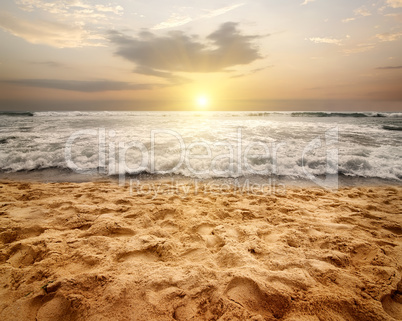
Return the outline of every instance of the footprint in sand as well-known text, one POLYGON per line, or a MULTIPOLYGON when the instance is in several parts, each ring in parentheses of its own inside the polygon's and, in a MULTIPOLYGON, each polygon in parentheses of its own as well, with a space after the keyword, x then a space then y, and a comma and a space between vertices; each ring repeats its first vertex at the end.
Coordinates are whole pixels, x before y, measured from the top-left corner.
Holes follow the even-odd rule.
POLYGON ((35 320, 40 321, 61 321, 68 320, 72 319, 72 311, 70 302, 63 296, 57 294, 55 297, 41 306, 38 311, 35 320))
POLYGON ((402 320, 402 279, 398 284, 397 290, 395 291, 391 294, 385 296, 382 300, 382 305, 385 312, 392 317, 397 320, 402 320))
POLYGON ((144 250, 146 251, 135 251, 124 253, 119 254, 115 259, 119 262, 132 262, 145 263, 156 262, 160 260, 160 258, 158 254, 151 251, 150 251, 144 250))
POLYGON ((120 199, 116 201, 115 200, 114 204, 119 205, 123 205, 132 206, 132 203, 128 200, 124 199, 120 199))
POLYGON ((183 259, 187 260, 191 262, 204 262, 204 264, 207 256, 210 255, 209 250, 205 248, 194 248, 187 250, 179 256, 183 259))
POLYGON ((353 251, 351 253, 351 263, 356 266, 371 265, 381 265, 385 266, 391 264, 390 258, 385 255, 383 250, 374 244, 368 244, 364 243, 354 247, 353 251))
POLYGON ((7 262, 13 266, 18 268, 28 266, 40 261, 45 257, 46 251, 39 246, 33 246, 22 244, 17 244, 11 248, 7 262))
POLYGON ((134 230, 129 227, 122 225, 125 222, 120 222, 120 220, 117 220, 115 216, 110 214, 101 214, 97 219, 95 223, 89 227, 82 230, 86 231, 80 236, 83 237, 97 236, 116 237, 130 237, 136 234, 134 230))
POLYGON ((211 235, 212 232, 215 227, 215 225, 214 224, 204 223, 197 227, 197 233, 199 233, 201 235, 211 235))
POLYGON ((48 295, 38 295, 31 299, 22 298, 16 301, 15 304, 7 307, 0 312, 0 319, 3 320, 16 321, 25 320, 48 321, 60 321, 75 320, 70 303, 63 295, 54 295, 53 293, 48 295))
POLYGON ((221 247, 224 245, 224 241, 218 236, 214 235, 214 231, 215 225, 206 223, 199 225, 196 230, 198 234, 202 237, 205 242, 205 243, 208 248, 221 247))
POLYGON ((160 225, 163 229, 169 233, 174 233, 178 231, 179 231, 179 227, 174 221, 170 220, 165 220, 167 221, 163 221, 160 225))
POLYGON ((225 296, 231 301, 241 306, 250 312, 261 316, 267 319, 271 320, 273 317, 278 319, 283 317, 289 305, 289 299, 272 288, 269 292, 263 291, 257 283, 251 279, 240 277, 236 277, 230 281, 225 290, 225 296))
POLYGON ((283 232, 281 231, 269 231, 271 232, 263 233, 261 236, 262 240, 266 242, 265 243, 274 245, 276 244, 278 240, 280 240, 283 234, 283 232))
POLYGON ((38 236, 42 234, 46 229, 44 227, 37 225, 32 225, 34 226, 20 228, 20 227, 9 229, 1 233, 0 234, 0 241, 4 244, 6 244, 11 243, 16 241, 38 236))
POLYGON ((392 223, 388 224, 384 224, 382 227, 387 230, 397 235, 402 235, 402 229, 401 225, 400 225, 396 223, 392 223))
POLYGON ((155 220, 168 220, 166 219, 174 220, 176 213, 177 215, 177 210, 173 208, 163 208, 154 213, 153 212, 152 218, 155 220))

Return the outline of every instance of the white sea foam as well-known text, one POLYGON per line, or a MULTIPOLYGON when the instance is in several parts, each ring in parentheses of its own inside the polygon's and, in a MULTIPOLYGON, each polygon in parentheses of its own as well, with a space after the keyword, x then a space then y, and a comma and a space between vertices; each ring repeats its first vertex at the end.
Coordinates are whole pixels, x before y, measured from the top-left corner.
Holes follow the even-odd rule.
POLYGON ((338 170, 342 175, 402 180, 402 132, 397 130, 386 130, 387 126, 402 126, 402 113, 363 113, 361 117, 354 113, 330 113, 216 112, 212 113, 194 112, 36 112, 22 114, 16 117, 6 113, 0 114, 0 170, 11 172, 49 168, 71 168, 66 161, 66 144, 73 135, 82 130, 90 130, 92 134, 79 134, 70 146, 73 169, 111 174, 117 174, 123 171, 133 174, 142 172, 179 174, 190 177, 235 177, 253 175, 269 176, 276 175, 303 179, 309 174, 317 176, 328 173, 328 148, 336 148, 338 155, 338 170), (333 147, 325 145, 325 133, 335 127, 339 130, 338 143, 333 147), (322 146, 305 151, 307 145, 318 138, 322 146), (119 166, 119 159, 125 156, 125 164, 119 166))

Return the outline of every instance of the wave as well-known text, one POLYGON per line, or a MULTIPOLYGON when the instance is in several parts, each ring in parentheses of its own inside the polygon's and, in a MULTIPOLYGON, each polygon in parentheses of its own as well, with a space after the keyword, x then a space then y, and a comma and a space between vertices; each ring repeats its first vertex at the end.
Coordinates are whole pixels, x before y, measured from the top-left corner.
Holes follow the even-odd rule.
POLYGON ((386 130, 398 131, 402 131, 402 126, 401 126, 385 125, 381 127, 386 130))
MULTIPOLYGON (((96 116, 109 115, 109 113, 108 112, 82 111, 48 111, 46 112, 34 112, 34 116, 39 117, 79 117, 92 116, 96 116)), ((114 112, 112 113, 118 114, 118 112, 114 112)))
POLYGON ((47 167, 40 167, 29 169, 23 169, 16 171, 8 171, 0 170, 0 178, 13 179, 36 179, 48 181, 60 181, 83 182, 101 179, 114 179, 128 181, 132 179, 142 181, 146 181, 158 179, 187 179, 204 181, 205 180, 217 180, 224 179, 226 183, 229 180, 238 180, 242 181, 250 179, 252 180, 256 179, 261 182, 269 182, 272 180, 298 181, 311 182, 318 184, 325 183, 326 178, 331 177, 333 183, 338 182, 340 185, 344 179, 361 180, 379 180, 398 184, 402 184, 402 174, 392 176, 372 175, 353 173, 341 168, 335 174, 320 173, 313 175, 314 179, 312 180, 304 175, 286 175, 281 173, 275 174, 256 174, 250 173, 242 175, 224 175, 204 176, 188 175, 181 172, 170 173, 156 172, 150 172, 149 170, 129 171, 122 173, 107 174, 102 169, 96 170, 77 172, 69 168, 57 166, 51 166, 47 167))
MULTIPOLYGON (((333 122, 324 122, 314 117, 333 117, 341 114, 350 117, 381 117, 376 113, 290 112, 142 112, 34 112, 35 119, 16 119, 12 121, 6 116, 0 124, 0 172, 36 171, 52 168, 67 169, 67 164, 83 169, 84 173, 103 173, 115 176, 119 169, 121 156, 122 171, 132 175, 146 174, 155 175, 168 174, 199 178, 244 177, 258 172, 264 176, 278 175, 291 178, 301 178, 312 175, 325 175, 328 167, 326 161, 326 142, 319 148, 310 144, 317 141, 323 142, 326 131, 332 128, 333 122), (183 141, 177 141, 178 137, 167 132, 153 136, 149 133, 156 128, 174 128, 183 141), (71 142, 72 134, 89 128, 93 134, 80 134, 71 142), (65 159, 67 142, 71 146, 69 160, 65 159), (195 115, 208 115, 208 122, 195 117, 195 115), (303 120, 295 118, 290 120, 290 117, 312 117, 303 120), (209 146, 210 154, 205 155, 205 146, 209 146), (232 117, 241 115, 247 120, 232 117), (131 116, 137 117, 122 121, 131 116), (107 168, 99 169, 101 165, 107 168)), ((399 133, 402 128, 401 118, 373 119, 360 122, 349 119, 334 119, 338 123, 340 139, 338 144, 339 160, 338 174, 355 177, 380 178, 402 181, 402 170, 399 133)), ((402 113, 382 113, 388 117, 396 117, 402 113)), ((336 166, 330 166, 331 174, 337 174, 336 166)))
MULTIPOLYGON (((175 158, 163 157, 156 164, 156 168, 152 171, 149 166, 131 168, 124 166, 120 171, 118 167, 109 168, 110 164, 105 164, 105 167, 98 167, 98 161, 91 156, 87 158, 82 157, 72 160, 77 162, 75 169, 68 167, 63 158, 53 154, 51 158, 39 154, 27 160, 22 160, 20 156, 15 155, 12 160, 8 159, 10 163, 0 169, 0 173, 36 172, 50 170, 55 170, 70 173, 88 175, 98 175, 114 177, 121 175, 132 177, 144 175, 155 176, 173 176, 177 175, 190 178, 207 179, 248 177, 253 176, 268 177, 279 176, 294 179, 309 179, 309 177, 321 177, 328 174, 328 165, 325 158, 312 155, 304 160, 292 157, 279 159, 276 170, 272 168, 271 159, 251 158, 247 167, 242 166, 239 172, 236 160, 233 169, 229 170, 228 162, 217 163, 211 164, 207 162, 193 163, 190 168, 184 163, 177 168, 173 169, 179 160, 175 158)), ((338 166, 330 169, 330 175, 338 174, 344 176, 366 178, 375 178, 402 181, 402 166, 392 166, 392 162, 385 163, 377 157, 345 156, 340 157, 338 166)))
POLYGON ((5 111, 7 112, 1 112, 0 110, 0 116, 6 116, 17 117, 26 116, 30 117, 34 116, 35 113, 33 112, 11 112, 5 111))
POLYGON ((0 145, 6 144, 15 139, 16 139, 16 136, 9 136, 7 137, 0 137, 0 145))
MULTIPOLYGON (((275 115, 287 115, 287 113, 283 113, 263 112, 250 112, 252 113, 247 113, 247 116, 256 117, 263 117, 275 115)), ((244 116, 240 114, 238 115, 232 115, 235 116, 244 116)))
MULTIPOLYGON (((178 116, 184 116, 199 117, 203 116, 214 117, 245 117, 300 117, 332 117, 369 118, 402 118, 402 113, 392 112, 314 112, 310 111, 296 112, 263 111, 241 112, 219 112, 217 111, 201 112, 186 111, 182 112, 174 111, 168 112, 146 111, 49 111, 31 112, 27 111, 23 112, 6 111, 4 112, 0 112, 0 116, 19 117, 89 117, 122 116, 126 117, 145 116, 149 116, 153 117, 157 116, 161 117, 178 116)), ((383 129, 394 130, 388 128, 383 129)))
POLYGON ((179 115, 182 116, 191 116, 198 117, 202 116, 215 117, 242 117, 246 116, 251 117, 290 117, 340 117, 363 118, 367 117, 386 118, 390 117, 395 118, 402 118, 402 113, 388 112, 312 112, 308 111, 302 112, 286 112, 272 111, 268 112, 263 111, 241 112, 230 112, 212 111, 204 112, 184 111, 180 112, 176 111, 167 112, 147 111, 49 111, 45 112, 35 112, 9 113, 12 116, 26 116, 49 117, 76 117, 99 116, 126 116, 130 117, 137 116, 160 116, 162 117, 179 115))
MULTIPOLYGON (((162 117, 174 115, 178 114, 182 115, 186 112, 171 112, 149 111, 48 111, 44 112, 33 112, 34 116, 39 117, 94 117, 101 116, 99 117, 112 116, 118 116, 116 117, 122 116, 126 117, 126 116, 130 117, 143 116, 153 116, 153 117, 157 116, 162 117)), ((200 113, 191 112, 192 115, 197 115, 200 113)))
POLYGON ((348 113, 340 112, 295 112, 291 113, 292 118, 293 117, 350 117, 354 118, 375 117, 402 117, 402 113, 388 113, 366 112, 346 112, 348 113))

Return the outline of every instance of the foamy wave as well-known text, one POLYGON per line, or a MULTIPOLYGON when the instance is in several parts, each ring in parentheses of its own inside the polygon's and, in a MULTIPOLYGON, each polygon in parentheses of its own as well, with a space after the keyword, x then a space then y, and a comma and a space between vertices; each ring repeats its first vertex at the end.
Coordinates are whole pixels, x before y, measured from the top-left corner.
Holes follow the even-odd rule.
POLYGON ((402 180, 402 155, 400 131, 386 128, 400 126, 400 120, 394 118, 399 113, 387 114, 387 118, 372 116, 339 118, 335 121, 316 117, 311 121, 307 118, 289 117, 291 113, 279 113, 288 117, 266 117, 266 113, 249 117, 251 113, 216 113, 212 114, 206 113, 105 112, 36 112, 34 117, 27 115, 11 118, 7 115, 0 116, 0 171, 12 172, 38 170, 49 168, 72 169, 88 173, 102 172, 107 175, 148 173, 153 174, 171 174, 203 178, 226 177, 236 177, 252 175, 270 176, 274 175, 301 178, 324 175, 334 168, 336 164, 327 164, 325 133, 336 125, 339 130, 339 142, 334 146, 339 152, 338 173, 344 175, 402 180), (66 145, 72 134, 84 129, 91 130, 91 134, 80 135, 72 143, 70 164, 66 159, 66 145), (151 130, 173 129, 178 136, 158 134, 155 138, 155 144, 151 144, 151 130), (321 147, 305 152, 307 145, 318 138, 321 147), (138 144, 122 153, 118 146, 133 142, 138 144), (100 152, 101 132, 104 137, 104 153, 100 152), (121 155, 125 156, 125 163, 119 166, 121 155), (184 149, 177 140, 180 135, 184 149), (155 156, 151 163, 151 148, 155 156), (210 156, 204 146, 211 148, 210 156), (241 133, 241 145, 237 140, 241 133), (191 143, 197 143, 192 149, 191 143), (209 156, 203 158, 194 155, 209 156))
POLYGON ((131 117, 136 116, 170 116, 174 115, 183 116, 200 117, 206 115, 216 117, 242 117, 246 116, 253 117, 280 117, 284 116, 297 117, 343 117, 358 118, 371 117, 380 118, 385 117, 398 118, 402 118, 402 113, 394 112, 315 112, 308 111, 304 112, 236 112, 185 112, 187 111, 182 112, 174 111, 170 112, 140 111, 90 111, 86 112, 80 111, 49 111, 45 112, 8 112, 0 113, 0 115, 15 116, 25 116, 48 117, 77 117, 100 116, 127 116, 131 117))
MULTIPOLYGON (((157 156, 153 165, 148 162, 145 166, 141 166, 145 155, 137 155, 133 153, 127 157, 125 164, 119 166, 118 159, 109 159, 100 167, 98 150, 86 144, 75 150, 71 158, 73 167, 67 166, 63 148, 46 152, 38 150, 29 152, 15 150, 7 154, 0 155, 0 162, 2 166, 2 171, 10 172, 40 170, 49 168, 70 169, 83 173, 99 173, 109 175, 128 174, 132 175, 144 173, 153 174, 167 174, 182 175, 188 177, 209 178, 232 177, 246 177, 252 175, 267 176, 265 177, 278 176, 306 179, 308 173, 314 176, 320 176, 328 174, 327 158, 320 154, 305 155, 302 159, 300 151, 296 150, 279 155, 275 164, 272 158, 260 156, 250 157, 240 163, 235 157, 232 162, 229 157, 220 157, 216 155, 208 159, 194 159, 188 158, 181 162, 179 153, 169 153, 165 151, 157 151, 157 156)), ((345 154, 339 156, 338 173, 343 175, 360 177, 402 180, 402 164, 396 156, 385 158, 380 151, 375 154, 371 153, 368 157, 345 154)))
POLYGON ((371 117, 402 117, 402 113, 395 113, 373 112, 294 112, 290 114, 293 117, 350 117, 354 118, 371 117))

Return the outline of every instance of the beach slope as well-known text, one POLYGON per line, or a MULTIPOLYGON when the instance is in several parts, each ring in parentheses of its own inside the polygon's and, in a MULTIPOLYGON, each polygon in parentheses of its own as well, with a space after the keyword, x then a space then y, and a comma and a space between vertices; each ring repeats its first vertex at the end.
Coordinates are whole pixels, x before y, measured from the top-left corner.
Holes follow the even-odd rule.
POLYGON ((331 192, 318 188, 295 187, 268 194, 252 193, 234 189, 218 190, 216 186, 193 185, 182 181, 181 186, 165 184, 157 195, 139 186, 121 187, 112 182, 64 183, 43 183, 2 181, 0 187, 0 320, 282 320, 291 321, 344 320, 402 320, 402 188, 397 186, 350 187, 331 192))

